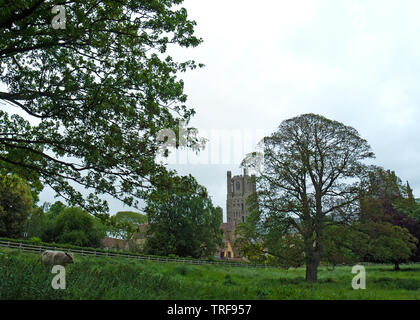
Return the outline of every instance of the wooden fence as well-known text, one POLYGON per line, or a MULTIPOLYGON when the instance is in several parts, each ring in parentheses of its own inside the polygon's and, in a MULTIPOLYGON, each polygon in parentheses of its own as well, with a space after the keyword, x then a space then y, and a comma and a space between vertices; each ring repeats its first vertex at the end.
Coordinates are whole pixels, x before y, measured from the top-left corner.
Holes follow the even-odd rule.
POLYGON ((50 246, 40 246, 27 244, 19 242, 7 241, 0 241, 0 247, 4 247, 22 250, 22 251, 29 252, 40 253, 46 250, 59 250, 79 254, 83 256, 104 257, 115 257, 136 259, 160 262, 166 263, 171 262, 185 263, 189 264, 204 265, 209 264, 225 266, 237 267, 256 268, 276 268, 272 266, 246 263, 240 263, 217 261, 195 260, 175 258, 168 258, 148 256, 134 255, 117 252, 107 252, 78 249, 74 249, 50 246))

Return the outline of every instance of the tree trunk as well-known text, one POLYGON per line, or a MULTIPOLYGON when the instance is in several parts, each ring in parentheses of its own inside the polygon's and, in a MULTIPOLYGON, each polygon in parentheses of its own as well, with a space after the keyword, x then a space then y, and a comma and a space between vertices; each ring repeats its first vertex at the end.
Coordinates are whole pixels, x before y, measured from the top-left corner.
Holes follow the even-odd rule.
POLYGON ((315 283, 319 280, 317 278, 318 272, 318 268, 320 261, 320 257, 319 252, 313 251, 308 254, 307 252, 306 267, 306 281, 311 283, 315 283))
POLYGON ((394 269, 395 271, 399 271, 400 270, 399 263, 395 263, 394 265, 394 269))

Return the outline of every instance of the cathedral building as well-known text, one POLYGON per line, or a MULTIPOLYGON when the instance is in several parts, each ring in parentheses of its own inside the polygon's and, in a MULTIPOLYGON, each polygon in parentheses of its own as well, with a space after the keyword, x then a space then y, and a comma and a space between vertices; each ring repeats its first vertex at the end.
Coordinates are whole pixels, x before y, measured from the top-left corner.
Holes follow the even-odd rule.
POLYGON ((221 227, 224 231, 224 240, 225 248, 220 248, 219 257, 222 258, 241 259, 239 250, 234 246, 235 236, 235 229, 238 224, 245 222, 249 214, 247 203, 247 198, 252 194, 256 192, 256 188, 254 180, 255 175, 249 176, 246 168, 244 170, 243 175, 239 175, 232 177, 231 171, 227 171, 227 197, 226 204, 227 222, 223 223, 221 227))

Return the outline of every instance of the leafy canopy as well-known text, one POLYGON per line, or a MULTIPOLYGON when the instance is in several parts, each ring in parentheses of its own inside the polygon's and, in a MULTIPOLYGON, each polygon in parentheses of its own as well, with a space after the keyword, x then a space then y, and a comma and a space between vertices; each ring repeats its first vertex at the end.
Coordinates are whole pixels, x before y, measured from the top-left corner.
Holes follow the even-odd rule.
POLYGON ((4 237, 17 238, 22 236, 24 229, 26 220, 33 210, 33 200, 30 188, 26 181, 15 175, 0 175, 0 237, 4 237))
MULTIPOLYGON (((416 214, 420 211, 420 207, 418 201, 414 197, 412 190, 408 182, 404 184, 400 178, 392 171, 384 169, 380 167, 373 167, 368 176, 367 188, 361 200, 361 221, 367 223, 388 223, 402 228, 407 231, 414 237, 417 243, 417 247, 414 253, 409 258, 414 261, 420 261, 420 221, 416 219, 416 214)), ((394 258, 393 263, 404 262, 408 258, 404 257, 399 259, 394 258)), ((401 252, 407 252, 407 250, 394 250, 398 254, 401 252)), ((401 240, 408 237, 402 235, 401 240)), ((393 231, 393 234, 397 235, 399 234, 393 231)), ((408 247, 410 247, 409 243, 406 241, 408 247)))
POLYGON ((100 247, 100 242, 105 236, 105 230, 96 218, 91 216, 85 211, 80 208, 70 207, 62 210, 60 214, 57 217, 54 227, 54 242, 63 243, 67 243, 80 246, 96 247, 100 247))
POLYGON ((145 250, 151 253, 161 255, 175 254, 179 256, 202 257, 212 257, 216 251, 218 246, 222 245, 222 232, 221 228, 222 216, 222 210, 218 207, 214 207, 209 197, 205 188, 198 184, 191 175, 183 177, 174 177, 172 187, 161 190, 157 190, 148 200, 146 209, 148 220, 148 232, 145 250))
MULTIPOLYGON (((0 167, 7 167, 10 172, 19 172, 30 181, 38 179, 65 199, 71 205, 78 205, 93 213, 107 211, 107 202, 100 200, 99 195, 108 194, 131 206, 136 206, 142 197, 167 174, 165 167, 156 162, 156 156, 163 141, 157 136, 161 129, 170 129, 178 133, 179 119, 187 123, 195 111, 187 106, 183 81, 178 78, 178 74, 197 67, 194 61, 175 62, 167 53, 168 46, 196 47, 202 40, 193 35, 195 22, 188 19, 186 10, 179 6, 183 0, 116 0, 98 1, 94 0, 76 1, 15 0, 0 2, 0 100, 7 105, 6 111, 0 111, 0 167), (65 29, 54 29, 52 25, 54 5, 64 5, 66 21, 65 29), (77 185, 91 192, 87 197, 75 189, 77 185)), ((187 131, 187 145, 194 144, 196 131, 187 131)))
POLYGON ((110 222, 108 225, 108 234, 111 236, 127 240, 131 239, 133 235, 138 231, 141 225, 147 223, 147 216, 143 214, 137 212, 127 211, 119 211, 116 215, 111 217, 110 222))

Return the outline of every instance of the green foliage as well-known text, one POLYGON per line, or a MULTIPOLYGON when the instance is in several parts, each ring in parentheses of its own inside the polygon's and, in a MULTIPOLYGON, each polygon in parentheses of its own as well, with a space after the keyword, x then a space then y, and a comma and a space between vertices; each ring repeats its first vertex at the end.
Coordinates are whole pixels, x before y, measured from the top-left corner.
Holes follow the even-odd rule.
POLYGON ((367 189, 367 193, 381 199, 386 199, 390 201, 396 200, 408 194, 409 190, 405 189, 400 178, 396 175, 394 171, 389 170, 385 170, 380 167, 375 166, 371 168, 368 174, 367 189))
POLYGON ((369 235, 368 248, 366 254, 367 256, 365 260, 369 261, 394 263, 396 266, 401 263, 408 261, 416 249, 418 240, 409 233, 407 229, 385 222, 379 223, 370 222, 361 225, 361 231, 369 235))
POLYGON ((29 240, 29 242, 35 245, 41 245, 42 241, 40 238, 36 237, 31 237, 29 240))
POLYGON ((394 208, 399 211, 414 219, 418 221, 420 221, 420 200, 418 199, 413 201, 409 199, 403 199, 393 204, 394 208))
POLYGON ((61 201, 56 201, 55 203, 49 206, 47 213, 49 219, 51 220, 55 220, 58 216, 66 207, 61 201))
MULTIPOLYGON (((43 184, 42 184, 38 173, 34 172, 28 174, 26 168, 20 167, 15 166, 4 162, 0 162, 0 175, 5 175, 10 174, 15 175, 21 177, 25 177, 25 183, 27 183, 30 188, 34 204, 36 204, 39 200, 39 195, 43 188, 43 184)), ((14 158, 18 157, 18 154, 21 154, 21 156, 26 157, 25 152, 14 150, 14 158)))
POLYGON ((257 263, 265 263, 267 260, 267 255, 264 250, 263 239, 264 230, 261 224, 261 219, 260 212, 252 205, 256 203, 254 199, 255 195, 250 195, 247 200, 247 204, 249 209, 249 215, 244 223, 240 223, 236 226, 235 231, 235 237, 234 246, 240 249, 241 254, 247 258, 252 262, 257 263))
POLYGON ((0 237, 7 237, 16 238, 22 236, 26 221, 33 209, 33 200, 30 188, 24 180, 15 175, 0 175, 0 237))
POLYGON ((334 266, 342 264, 353 264, 360 261, 387 263, 392 263, 396 265, 408 261, 416 249, 417 239, 411 235, 407 229, 396 226, 386 222, 374 222, 370 221, 362 223, 355 223, 351 225, 331 226, 326 229, 324 235, 324 242, 323 261, 334 266))
POLYGON ((62 243, 68 243, 80 246, 89 246, 96 247, 100 246, 100 242, 105 236, 104 230, 98 229, 94 222, 95 218, 90 215, 82 209, 72 207, 70 208, 63 209, 56 219, 55 232, 57 242, 62 243))
POLYGON ((139 230, 139 226, 143 224, 147 223, 147 216, 143 214, 136 212, 126 211, 117 212, 115 216, 111 217, 107 230, 110 235, 114 237, 121 238, 125 240, 130 240, 134 234, 139 230))
POLYGON ((238 243, 241 247, 241 253, 253 263, 264 264, 276 266, 280 266, 284 268, 294 268, 302 266, 304 263, 304 248, 302 240, 298 234, 287 234, 277 235, 272 232, 262 237, 260 242, 255 242, 247 241, 245 237, 242 237, 239 230, 239 237, 235 243, 238 243))
POLYGON ((305 261, 305 257, 304 253, 305 251, 304 242, 300 234, 287 234, 280 237, 273 235, 269 235, 266 240, 265 243, 269 249, 268 253, 272 260, 271 264, 275 264, 281 266, 285 268, 289 268, 291 267, 296 268, 304 265, 305 261))
POLYGON ((26 225, 26 229, 27 237, 38 237, 46 242, 54 242, 71 244, 83 247, 88 246, 96 247, 100 246, 100 242, 106 235, 106 228, 98 218, 92 216, 80 208, 72 207, 67 207, 58 200, 55 204, 42 206, 48 211, 44 212, 41 208, 36 208, 30 216, 26 225))
POLYGON ((1 3, 0 12, 0 98, 8 107, 0 112, 0 166, 33 182, 39 180, 64 197, 70 206, 79 206, 93 213, 107 212, 107 203, 99 198, 97 194, 108 194, 131 206, 139 206, 139 201, 147 195, 150 184, 155 185, 168 170, 155 160, 165 144, 159 132, 163 129, 176 132, 178 147, 182 138, 187 147, 200 145, 194 129, 188 127, 182 135, 178 129, 182 120, 187 124, 194 113, 186 104, 183 81, 178 78, 179 74, 197 67, 195 61, 175 61, 167 52, 168 46, 195 47, 203 41, 194 35, 195 22, 188 19, 187 11, 179 5, 183 0, 165 0, 143 1, 119 0, 102 1, 90 0, 69 2, 17 0, 1 3), (55 15, 51 12, 54 4, 63 4, 66 16, 65 29, 54 29, 51 24, 55 15), (88 197, 76 190, 75 185, 92 190, 88 197))
POLYGON ((250 209, 250 213, 245 223, 240 223, 236 229, 236 233, 237 237, 234 245, 240 247, 241 253, 245 256, 252 262, 280 266, 285 268, 296 267, 301 267, 304 263, 304 243, 301 236, 297 233, 293 233, 287 224, 282 223, 282 216, 274 214, 263 220, 261 216, 261 212, 256 205, 257 201, 257 195, 255 194, 250 196, 247 200, 250 209))
MULTIPOLYGON (((404 229, 417 239, 417 248, 412 254, 411 260, 415 261, 420 261, 420 221, 416 219, 417 213, 420 209, 419 203, 415 199, 409 183, 403 184, 400 178, 396 176, 395 172, 377 167, 370 171, 367 191, 363 193, 363 197, 361 200, 361 221, 365 223, 389 223, 404 229)), ((404 232, 399 232, 395 229, 391 230, 389 226, 381 228, 388 234, 386 239, 380 239, 384 242, 390 242, 388 250, 379 255, 390 260, 390 251, 395 253, 395 258, 396 268, 398 268, 398 261, 402 262, 407 260, 406 255, 412 248, 410 240, 404 232), (398 238, 392 240, 387 238, 392 235, 398 238), (399 251, 398 246, 404 247, 399 251)), ((377 258, 381 261, 381 258, 377 258)))
POLYGON ((383 215, 384 206, 390 206, 394 209, 411 217, 416 219, 420 217, 420 200, 416 200, 414 197, 413 192, 408 182, 404 185, 401 180, 393 171, 374 166, 370 171, 366 182, 367 186, 367 189, 364 194, 364 198, 361 203, 362 209, 362 214, 366 214, 368 219, 375 218, 375 214, 380 216, 383 215))
POLYGON ((222 231, 220 227, 222 220, 222 209, 213 207, 205 188, 199 185, 192 176, 180 177, 174 175, 171 187, 155 191, 148 200, 146 209, 148 220, 148 233, 145 251, 150 253, 162 255, 175 254, 181 256, 204 257, 213 256, 217 248, 222 242, 222 231))
POLYGON ((333 266, 344 264, 354 264, 364 259, 369 249, 369 235, 361 231, 358 224, 355 223, 350 225, 331 225, 326 228, 323 235, 323 246, 322 261, 327 264, 333 266))
POLYGON ((30 219, 28 220, 27 229, 28 237, 35 236, 39 237, 45 241, 50 242, 56 241, 57 234, 56 227, 57 218, 62 211, 67 207, 61 201, 56 201, 54 204, 45 203, 42 208, 37 208, 36 212, 30 216, 30 219))
POLYGON ((45 229, 47 223, 47 219, 48 219, 42 208, 38 207, 34 207, 31 212, 26 221, 25 226, 25 234, 26 238, 37 237, 42 237, 42 235, 45 229))
POLYGON ((55 232, 56 220, 61 211, 67 207, 62 203, 62 202, 58 201, 53 204, 46 203, 41 207, 35 207, 31 212, 25 224, 25 238, 38 237, 43 239, 46 241, 54 241, 55 237, 55 232))

